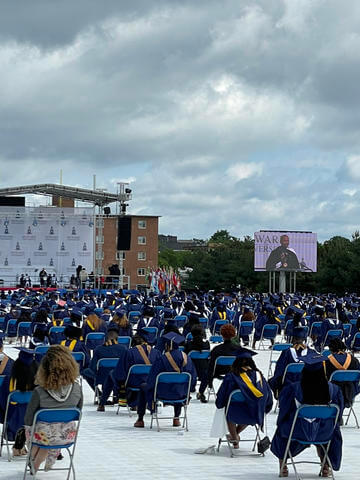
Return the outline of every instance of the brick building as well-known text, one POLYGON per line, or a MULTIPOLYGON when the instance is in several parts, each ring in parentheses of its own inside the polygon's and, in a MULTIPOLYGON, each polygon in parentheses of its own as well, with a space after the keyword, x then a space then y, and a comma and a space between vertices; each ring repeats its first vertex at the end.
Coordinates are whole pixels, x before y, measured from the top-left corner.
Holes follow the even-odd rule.
MULTIPOLYGON (((147 286, 146 273, 149 268, 157 268, 158 264, 158 216, 144 216, 128 215, 131 219, 131 233, 130 250, 123 252, 123 263, 124 285, 128 285, 131 288, 143 287, 147 286)), ((118 216, 110 215, 107 217, 101 217, 104 219, 102 248, 103 254, 102 266, 105 276, 109 273, 109 267, 114 264, 119 264, 119 251, 117 250, 118 230, 118 216)))

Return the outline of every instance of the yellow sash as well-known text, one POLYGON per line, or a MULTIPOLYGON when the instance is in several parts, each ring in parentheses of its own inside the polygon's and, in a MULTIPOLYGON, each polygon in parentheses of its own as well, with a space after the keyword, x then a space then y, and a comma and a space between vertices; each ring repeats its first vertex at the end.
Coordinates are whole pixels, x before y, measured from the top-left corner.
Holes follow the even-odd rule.
MULTIPOLYGON (((16 379, 10 378, 9 389, 9 393, 10 393, 16 390, 16 379)), ((17 402, 10 402, 11 405, 17 405, 17 402)))
POLYGON ((328 356, 329 361, 331 362, 334 367, 338 370, 346 370, 349 368, 351 361, 351 355, 348 353, 345 361, 343 365, 340 364, 337 360, 332 354, 328 356))
POLYGON ((63 320, 61 320, 59 325, 57 324, 57 320, 54 319, 52 323, 53 323, 53 326, 63 326, 63 322, 64 324, 63 320))
POLYGON ((150 355, 151 348, 149 345, 147 346, 148 354, 147 356, 145 352, 141 345, 137 345, 136 347, 143 360, 146 365, 151 365, 151 363, 149 359, 148 355, 150 355))
POLYGON ((87 324, 91 329, 93 332, 95 329, 96 328, 92 325, 91 321, 87 320, 87 324))
POLYGON ((218 312, 218 314, 221 320, 225 320, 226 318, 226 312, 218 312))
POLYGON ((61 345, 64 346, 66 346, 71 351, 73 351, 77 342, 77 340, 72 340, 68 346, 66 344, 66 340, 62 340, 64 341, 61 341, 61 345))
MULTIPOLYGON (((178 373, 180 373, 180 369, 172 357, 170 352, 166 352, 165 355, 173 369, 178 373)), ((187 357, 185 353, 183 352, 182 351, 183 359, 183 363, 182 367, 184 368, 186 366, 187 362, 187 357)))
POLYGON ((276 321, 281 323, 281 319, 280 321, 279 317, 275 317, 275 319, 276 321))
POLYGON ((246 385, 254 395, 256 398, 260 398, 263 397, 263 393, 254 385, 249 377, 246 373, 241 373, 240 376, 246 385))

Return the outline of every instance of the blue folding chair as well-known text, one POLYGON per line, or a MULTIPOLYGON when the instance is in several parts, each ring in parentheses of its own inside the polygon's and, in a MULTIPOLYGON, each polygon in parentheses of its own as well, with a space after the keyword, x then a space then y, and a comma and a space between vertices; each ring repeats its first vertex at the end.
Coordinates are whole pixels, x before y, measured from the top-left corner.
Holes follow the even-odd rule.
POLYGON ((143 327, 142 331, 143 330, 151 334, 152 334, 152 336, 148 341, 149 344, 154 344, 156 341, 158 337, 158 328, 156 327, 143 327))
POLYGON ((185 315, 178 315, 174 317, 174 320, 176 323, 177 328, 182 328, 188 320, 188 317, 185 315))
POLYGON ((207 327, 208 329, 208 319, 205 317, 200 317, 199 319, 199 323, 201 324, 204 329, 205 331, 207 327))
MULTIPOLYGON (((146 381, 149 373, 152 366, 150 363, 149 365, 143 364, 136 364, 131 366, 128 372, 127 377, 125 383, 125 387, 126 391, 135 392, 140 392, 140 385, 146 381)), ((131 418, 131 409, 127 403, 128 413, 131 418)), ((116 414, 118 414, 120 409, 120 404, 118 406, 116 414)))
POLYGON ((210 340, 211 343, 222 343, 223 341, 223 337, 220 335, 211 335, 209 340, 210 340))
POLYGON ((343 324, 343 330, 344 338, 347 338, 349 336, 351 329, 352 326, 351 323, 345 323, 347 324, 343 324))
POLYGON ((296 363, 291 363, 286 366, 282 379, 282 385, 284 386, 287 381, 289 381, 289 377, 291 374, 291 382, 297 382, 299 378, 302 371, 304 367, 304 363, 302 362, 298 362, 296 363))
POLYGON ((241 321, 239 327, 239 338, 241 338, 245 336, 251 336, 254 330, 254 322, 252 321, 241 321))
POLYGON ((201 351, 193 350, 189 352, 188 357, 192 359, 193 360, 208 359, 210 356, 210 350, 205 350, 201 351))
POLYGON ((49 335, 50 343, 53 344, 60 344, 60 342, 66 339, 65 333, 65 326, 52 326, 49 331, 49 335))
POLYGON ((222 326, 229 323, 229 320, 216 320, 214 324, 212 334, 214 335, 219 334, 220 330, 222 326))
POLYGON ((184 413, 181 417, 183 420, 182 428, 188 431, 187 409, 190 399, 191 374, 187 372, 162 372, 157 375, 154 391, 153 402, 154 408, 151 414, 151 419, 150 428, 152 428, 154 416, 157 424, 157 431, 160 431, 159 419, 171 419, 174 417, 158 417, 158 404, 161 402, 164 406, 172 405, 170 406, 179 405, 183 406, 184 413), (174 395, 174 385, 179 391, 178 395, 174 395))
POLYGON ((130 311, 128 315, 128 319, 130 323, 130 324, 135 325, 137 324, 141 317, 141 312, 139 311, 130 311))
POLYGON ((10 319, 7 324, 7 327, 5 333, 5 337, 9 338, 13 338, 17 336, 17 319, 10 319))
POLYGON ((45 355, 50 347, 49 345, 39 345, 41 346, 37 346, 34 350, 34 357, 37 362, 41 362, 42 357, 45 355))
POLYGON ((309 334, 310 338, 314 338, 319 336, 321 332, 321 328, 322 322, 313 322, 310 329, 310 333, 309 334))
POLYGON ((29 321, 18 322, 17 333, 17 340, 22 339, 22 337, 30 337, 31 335, 31 322, 29 321))
MULTIPOLYGON (((360 370, 338 370, 333 372, 330 378, 330 382, 334 382, 340 386, 344 383, 347 382, 355 383, 359 386, 360 378, 360 370)), ((355 419, 356 427, 359 428, 359 425, 357 417, 353 407, 355 396, 352 400, 351 406, 349 408, 349 412, 346 419, 345 425, 347 425, 351 414, 352 413, 355 419)))
POLYGON ((356 332, 354 336, 352 341, 351 342, 351 347, 350 347, 353 352, 357 352, 360 351, 360 332, 356 332))
POLYGON ((99 394, 99 390, 98 386, 103 385, 107 377, 111 371, 116 368, 119 358, 102 358, 97 362, 96 371, 94 384, 95 390, 94 399, 94 403, 99 400, 100 395, 99 394))
MULTIPOLYGON (((304 363, 300 361, 300 362, 295 363, 291 363, 286 366, 282 379, 282 387, 286 386, 287 383, 290 383, 298 381, 300 379, 300 375, 304 367, 304 363)), ((276 413, 278 407, 279 401, 280 400, 277 400, 274 411, 276 413)))
POLYGON ((260 348, 265 349, 265 345, 264 341, 266 340, 275 341, 276 337, 278 333, 278 325, 274 324, 265 324, 263 327, 259 343, 259 350, 262 349, 260 348))
MULTIPOLYGON (((55 471, 68 471, 67 480, 69 480, 71 471, 75 480, 74 457, 81 417, 81 411, 77 408, 70 408, 68 409, 43 409, 36 412, 31 430, 29 450, 26 461, 23 480, 25 480, 28 473, 35 476, 33 461, 31 457, 31 451, 33 446, 43 449, 64 449, 68 452, 70 461, 68 468, 51 468, 55 471), (35 436, 37 422, 54 423, 64 423, 75 422, 76 430, 74 438, 68 443, 45 445, 36 441, 35 436)), ((42 468, 37 471, 44 471, 44 469, 42 468)))
POLYGON ((330 465, 333 480, 334 478, 332 466, 328 454, 333 433, 337 424, 340 411, 339 407, 333 403, 329 405, 303 405, 298 408, 294 417, 291 429, 280 470, 282 472, 288 458, 290 458, 296 476, 296 480, 301 480, 296 469, 296 465, 301 463, 320 464, 322 470, 326 462, 330 465), (323 460, 314 462, 308 461, 299 461, 295 462, 290 449, 291 441, 295 441, 305 446, 317 445, 323 450, 324 456, 323 460), (323 433, 326 429, 320 429, 316 426, 321 422, 328 421, 331 427, 331 433, 327 436, 323 433), (309 428, 303 429, 300 424, 304 423, 308 426, 311 421, 312 429, 313 434, 309 437, 305 437, 305 433, 309 428))
POLYGON ((290 319, 286 322, 284 330, 283 335, 284 340, 288 339, 290 341, 293 334, 293 319, 290 319))
POLYGON ((2 331, 3 333, 4 329, 5 321, 5 317, 0 317, 0 331, 2 331))
POLYGON ((279 357, 282 351, 286 350, 292 347, 292 343, 277 343, 272 346, 270 356, 268 372, 268 380, 274 373, 273 368, 276 364, 279 357), (272 358, 275 356, 276 354, 276 358, 272 358))
MULTIPOLYGON (((71 352, 71 354, 75 361, 79 364, 79 368, 81 369, 84 367, 85 363, 85 353, 83 352, 71 352)), ((79 378, 82 380, 82 377, 79 378)))
MULTIPOLYGON (((11 461, 10 446, 15 442, 8 439, 8 422, 10 414, 16 409, 21 408, 29 403, 32 395, 32 391, 22 392, 16 390, 8 394, 7 400, 4 420, 2 428, 0 447, 0 456, 1 456, 4 443, 6 444, 8 459, 9 463, 11 461)), ((25 410, 24 413, 25 416, 25 410)))
MULTIPOLYGON (((214 368, 212 374, 213 379, 218 378, 223 379, 225 375, 226 374, 217 375, 217 377, 215 377, 216 369, 218 366, 223 366, 229 367, 229 372, 233 363, 236 358, 236 356, 220 356, 215 359, 214 368)), ((208 387, 208 394, 207 399, 209 402, 210 395, 214 395, 216 398, 216 393, 213 386, 212 387, 208 387)))
POLYGON ((100 346, 104 344, 105 338, 105 333, 101 332, 91 332, 86 335, 85 344, 85 345, 89 350, 93 350, 98 346, 100 346))
MULTIPOLYGON (((231 423, 240 424, 242 421, 242 417, 239 417, 239 413, 242 410, 246 400, 241 390, 235 390, 230 393, 227 405, 225 411, 225 416, 227 420, 233 422, 231 423)), ((260 427, 256 424, 248 424, 254 426, 256 433, 255 439, 241 439, 240 442, 252 442, 253 446, 252 450, 254 453, 257 442, 260 441, 260 432, 259 434, 260 427)), ((222 442, 226 442, 229 449, 230 457, 234 457, 234 451, 231 443, 227 436, 226 439, 219 438, 218 443, 217 451, 219 452, 220 448, 222 442)), ((264 453, 259 455, 264 456, 264 453)))
POLYGON ((131 346, 131 344, 132 340, 130 336, 118 336, 118 344, 120 344, 127 348, 128 350, 131 346))
POLYGON ((334 329, 332 330, 328 330, 328 331, 322 344, 321 348, 323 351, 326 345, 327 347, 329 343, 332 339, 337 338, 342 339, 343 334, 343 330, 339 329, 334 329))
POLYGON ((190 331, 186 336, 186 342, 188 342, 192 340, 193 338, 193 336, 190 331))

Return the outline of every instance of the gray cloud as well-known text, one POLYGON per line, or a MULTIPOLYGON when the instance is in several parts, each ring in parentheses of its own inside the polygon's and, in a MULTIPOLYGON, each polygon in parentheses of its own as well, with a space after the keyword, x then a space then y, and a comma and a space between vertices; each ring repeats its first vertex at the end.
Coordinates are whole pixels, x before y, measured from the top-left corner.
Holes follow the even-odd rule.
POLYGON ((2 186, 57 180, 62 167, 68 183, 90 186, 95 172, 100 186, 114 190, 117 180, 134 177, 132 212, 162 215, 160 231, 191 237, 210 236, 217 228, 226 228, 236 235, 250 234, 259 228, 273 228, 317 230, 322 238, 355 230, 358 213, 356 185, 360 177, 358 101, 360 4, 354 0, 341 4, 335 0, 187 1, 171 0, 98 3, 92 0, 53 2, 4 2, 0 17, 0 62, 2 69, 0 80, 0 161, 2 186))

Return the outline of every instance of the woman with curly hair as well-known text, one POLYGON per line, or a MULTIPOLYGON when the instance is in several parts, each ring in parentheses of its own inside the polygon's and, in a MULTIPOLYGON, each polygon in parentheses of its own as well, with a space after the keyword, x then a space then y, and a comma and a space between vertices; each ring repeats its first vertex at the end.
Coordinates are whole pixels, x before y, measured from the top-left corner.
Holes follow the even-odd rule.
MULTIPOLYGON (((52 345, 43 358, 40 365, 35 378, 36 387, 27 408, 24 421, 27 439, 29 440, 32 426, 35 414, 39 409, 68 408, 82 408, 83 399, 82 390, 80 384, 76 381, 79 375, 79 369, 68 348, 60 345, 52 345)), ((44 422, 38 422, 35 432, 36 441, 45 445, 71 443, 74 437, 76 429, 74 422, 48 424, 44 422)), ((45 471, 50 470, 55 462, 60 452, 57 450, 48 450, 37 447, 33 447, 31 454, 31 463, 36 473, 40 466, 45 461, 45 471)))

